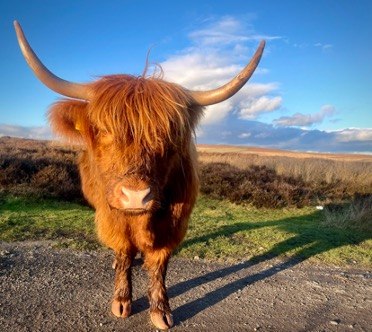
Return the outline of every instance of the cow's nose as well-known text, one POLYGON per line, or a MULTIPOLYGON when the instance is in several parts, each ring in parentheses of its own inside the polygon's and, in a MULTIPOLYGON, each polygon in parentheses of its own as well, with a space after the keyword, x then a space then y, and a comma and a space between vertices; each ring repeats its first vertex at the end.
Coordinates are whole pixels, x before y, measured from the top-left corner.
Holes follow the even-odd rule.
POLYGON ((122 186, 121 190, 122 194, 121 201, 124 209, 133 210, 141 210, 146 209, 147 203, 152 200, 152 194, 150 188, 148 188, 141 190, 136 190, 128 189, 127 187, 123 186, 122 186))

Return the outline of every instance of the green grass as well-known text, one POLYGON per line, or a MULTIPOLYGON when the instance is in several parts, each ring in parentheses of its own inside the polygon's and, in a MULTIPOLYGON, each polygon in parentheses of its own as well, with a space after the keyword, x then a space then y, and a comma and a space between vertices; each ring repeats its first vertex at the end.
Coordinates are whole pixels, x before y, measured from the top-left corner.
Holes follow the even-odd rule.
POLYGON ((0 198, 0 240, 9 242, 12 241, 37 240, 43 239, 52 240, 56 240, 56 245, 61 246, 66 246, 84 249, 94 249, 99 247, 94 230, 94 214, 92 210, 81 205, 53 200, 40 200, 27 198, 11 197, 7 197, 0 198))
MULTIPOLYGON (((292 209, 260 209, 232 204, 226 201, 217 201, 201 195, 193 213, 187 237, 176 254, 183 257, 192 258, 196 256, 207 259, 225 261, 259 260, 275 256, 305 259, 328 264, 372 267, 372 239, 371 232, 355 229, 331 227, 323 222, 324 217, 323 213, 312 208, 292 209)), ((48 239, 55 240, 57 245, 88 249, 94 249, 99 247, 94 231, 94 214, 89 208, 74 204, 51 200, 36 200, 11 197, 3 197, 0 201, 0 241, 19 241, 35 239, 48 239)))
POLYGON ((194 211, 187 237, 177 254, 187 257, 199 256, 201 258, 225 260, 235 260, 262 259, 273 256, 290 257, 301 259, 308 259, 329 264, 344 265, 372 266, 372 235, 370 231, 345 228, 328 227, 324 222, 324 214, 312 207, 284 209, 260 209, 236 205, 225 201, 217 201, 201 196, 194 211))

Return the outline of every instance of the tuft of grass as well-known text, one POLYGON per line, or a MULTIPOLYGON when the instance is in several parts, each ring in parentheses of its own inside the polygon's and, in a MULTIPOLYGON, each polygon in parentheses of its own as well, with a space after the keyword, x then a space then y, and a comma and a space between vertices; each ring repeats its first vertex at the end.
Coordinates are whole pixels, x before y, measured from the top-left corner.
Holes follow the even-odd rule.
POLYGON ((355 197, 352 201, 340 204, 330 204, 324 208, 324 217, 323 224, 329 227, 333 227, 343 229, 349 229, 370 232, 368 233, 372 234, 372 195, 359 196, 361 195, 355 197))

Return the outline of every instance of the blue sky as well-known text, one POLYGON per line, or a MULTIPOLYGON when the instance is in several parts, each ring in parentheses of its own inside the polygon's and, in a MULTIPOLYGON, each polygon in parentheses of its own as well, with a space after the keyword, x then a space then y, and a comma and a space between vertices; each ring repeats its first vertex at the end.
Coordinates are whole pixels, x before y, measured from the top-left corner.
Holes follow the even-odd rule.
POLYGON ((344 152, 372 152, 372 103, 371 99, 372 75, 372 2, 368 0, 350 1, 239 1, 230 0, 200 1, 66 1, 24 1, 15 0, 0 2, 0 38, 2 45, 0 58, 0 134, 39 138, 51 137, 45 118, 46 110, 59 96, 41 84, 26 65, 18 47, 12 22, 15 18, 20 22, 33 48, 45 64, 55 73, 65 79, 78 82, 87 82, 101 75, 117 73, 142 74, 147 52, 151 48, 150 61, 162 65, 167 80, 177 82, 190 89, 209 89, 224 83, 237 73, 250 58, 261 39, 266 39, 267 45, 261 64, 249 83, 229 101, 208 108, 197 132, 197 142, 202 143, 248 145, 307 151, 344 152))

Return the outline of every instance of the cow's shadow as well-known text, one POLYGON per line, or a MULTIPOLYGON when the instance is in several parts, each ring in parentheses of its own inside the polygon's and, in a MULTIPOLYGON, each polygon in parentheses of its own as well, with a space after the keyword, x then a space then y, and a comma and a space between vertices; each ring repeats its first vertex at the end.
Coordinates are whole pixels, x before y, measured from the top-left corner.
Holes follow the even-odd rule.
MULTIPOLYGON (((250 223, 235 223, 221 227, 215 232, 196 238, 184 241, 183 247, 187 247, 197 243, 202 243, 220 236, 232 235, 240 231, 246 231, 274 226, 294 235, 288 239, 278 243, 262 254, 251 258, 243 262, 230 266, 172 285, 168 289, 169 298, 174 298, 190 290, 215 280, 246 270, 248 275, 211 291, 203 296, 195 299, 176 308, 173 312, 176 324, 191 318, 206 309, 218 303, 239 290, 256 282, 272 276, 281 271, 294 266, 315 255, 346 245, 357 245, 372 236, 367 232, 346 232, 341 229, 319 226, 318 230, 313 226, 298 228, 295 223, 302 222, 306 223, 311 218, 320 218, 320 211, 309 215, 279 220, 250 223), (288 256, 291 258, 278 260, 276 264, 253 274, 249 274, 249 268, 257 264, 286 254, 292 251, 297 253, 288 256)), ((134 314, 148 308, 147 300, 143 297, 133 302, 134 314)))

